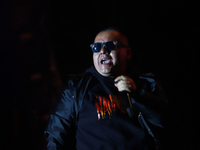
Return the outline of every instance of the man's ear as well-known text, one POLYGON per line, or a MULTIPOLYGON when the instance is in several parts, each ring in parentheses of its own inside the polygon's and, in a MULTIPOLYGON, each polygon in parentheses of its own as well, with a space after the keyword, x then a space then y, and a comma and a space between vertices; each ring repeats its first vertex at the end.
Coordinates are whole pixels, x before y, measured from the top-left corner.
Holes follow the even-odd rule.
POLYGON ((132 52, 131 48, 127 48, 127 60, 130 60, 132 56, 132 52))

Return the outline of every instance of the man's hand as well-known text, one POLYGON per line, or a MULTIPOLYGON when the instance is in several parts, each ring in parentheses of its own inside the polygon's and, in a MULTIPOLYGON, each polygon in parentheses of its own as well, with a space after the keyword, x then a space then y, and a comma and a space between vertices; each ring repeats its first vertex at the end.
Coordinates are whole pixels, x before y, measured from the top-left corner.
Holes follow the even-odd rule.
POLYGON ((122 76, 118 76, 114 81, 116 82, 115 85, 118 89, 118 91, 122 92, 123 91, 132 92, 136 90, 136 85, 134 81, 130 78, 124 75, 120 75, 122 76))

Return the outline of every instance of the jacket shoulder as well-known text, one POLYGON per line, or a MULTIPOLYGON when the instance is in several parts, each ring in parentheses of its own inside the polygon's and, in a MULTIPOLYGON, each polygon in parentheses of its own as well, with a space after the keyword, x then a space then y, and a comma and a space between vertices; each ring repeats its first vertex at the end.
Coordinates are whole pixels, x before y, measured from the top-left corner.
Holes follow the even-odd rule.
POLYGON ((155 75, 154 74, 150 72, 151 73, 141 74, 139 77, 139 84, 148 91, 151 92, 155 91, 158 81, 155 77, 155 75))
MULTIPOLYGON (((66 116, 70 113, 74 112, 78 112, 79 108, 81 107, 82 101, 83 99, 89 83, 91 77, 92 76, 87 73, 85 75, 85 73, 83 74, 75 75, 71 76, 71 77, 68 81, 64 88, 62 93, 59 99, 55 105, 55 106, 52 111, 53 114, 57 114, 59 116, 66 116), (75 110, 70 110, 73 109, 75 110)), ((73 115, 74 117, 76 116, 74 115, 73 115)))
POLYGON ((92 77, 91 73, 83 73, 81 74, 73 75, 69 75, 69 80, 68 80, 66 85, 65 86, 64 90, 70 90, 70 92, 74 93, 81 94, 80 91, 81 93, 81 88, 84 88, 91 79, 92 77))

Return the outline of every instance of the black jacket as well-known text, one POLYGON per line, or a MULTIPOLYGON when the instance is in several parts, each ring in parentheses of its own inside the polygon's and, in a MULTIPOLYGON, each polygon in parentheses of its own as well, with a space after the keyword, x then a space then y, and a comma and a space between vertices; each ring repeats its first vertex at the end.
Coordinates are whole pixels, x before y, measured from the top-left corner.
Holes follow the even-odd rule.
MULTIPOLYGON (((75 137, 76 131, 76 125, 78 121, 78 114, 88 87, 93 76, 91 73, 87 73, 75 76, 70 79, 64 89, 60 99, 52 111, 50 115, 49 121, 46 129, 45 134, 47 142, 47 150, 76 149, 76 141, 75 137)), ((163 117, 168 109, 168 103, 163 90, 158 81, 154 79, 154 75, 150 73, 143 75, 137 77, 137 91, 131 96, 131 100, 134 110, 137 114, 138 119, 142 125, 146 128, 148 132, 154 139, 157 147, 159 147, 159 142, 156 136, 156 132, 154 132, 155 128, 164 128, 166 120, 164 121, 165 116, 163 117)))

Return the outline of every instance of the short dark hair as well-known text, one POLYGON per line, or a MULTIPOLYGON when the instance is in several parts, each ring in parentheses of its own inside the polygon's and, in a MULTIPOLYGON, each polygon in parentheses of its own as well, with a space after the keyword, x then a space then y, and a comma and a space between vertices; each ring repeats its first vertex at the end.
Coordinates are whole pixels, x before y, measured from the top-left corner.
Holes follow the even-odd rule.
POLYGON ((128 38, 124 32, 118 28, 114 27, 108 27, 108 28, 101 30, 98 34, 102 32, 109 31, 116 31, 120 33, 126 38, 128 45, 126 46, 129 46, 129 43, 128 38))
POLYGON ((125 36, 126 36, 124 32, 118 28, 114 27, 108 27, 108 28, 101 30, 99 33, 107 31, 116 31, 124 35, 125 36))

